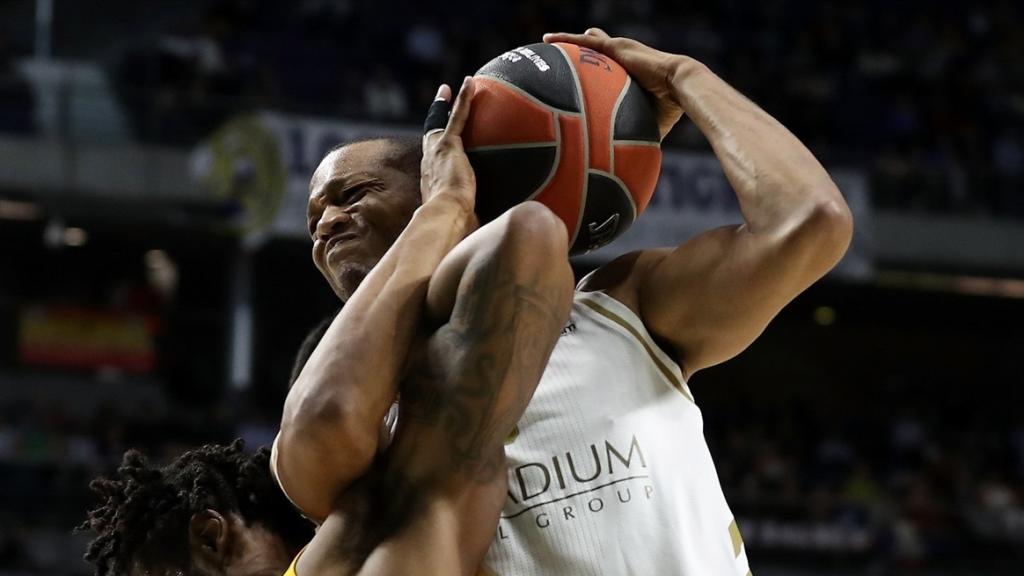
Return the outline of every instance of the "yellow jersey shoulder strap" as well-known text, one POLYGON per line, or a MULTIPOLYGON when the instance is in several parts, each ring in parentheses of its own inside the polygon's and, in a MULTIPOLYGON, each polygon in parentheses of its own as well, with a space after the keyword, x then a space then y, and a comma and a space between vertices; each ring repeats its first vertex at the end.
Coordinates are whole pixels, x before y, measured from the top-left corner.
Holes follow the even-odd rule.
POLYGON ((284 574, 284 576, 297 576, 296 569, 298 560, 301 556, 304 549, 304 547, 302 551, 301 549, 293 560, 287 570, 284 574))

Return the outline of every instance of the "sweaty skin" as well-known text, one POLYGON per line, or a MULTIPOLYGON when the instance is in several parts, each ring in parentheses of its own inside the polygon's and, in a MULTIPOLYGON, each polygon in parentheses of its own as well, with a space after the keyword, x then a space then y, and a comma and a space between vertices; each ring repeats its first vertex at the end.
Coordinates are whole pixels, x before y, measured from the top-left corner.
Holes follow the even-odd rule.
MULTIPOLYGON (((612 37, 593 28, 584 34, 548 34, 546 42, 572 42, 610 55, 654 96, 662 137, 686 114, 707 137, 738 197, 745 222, 706 232, 679 246, 644 250, 623 256, 598 270, 581 289, 602 291, 629 307, 681 365, 686 376, 731 358, 747 347, 788 302, 831 269, 844 254, 852 234, 852 217, 840 193, 815 157, 782 125, 694 59, 658 51, 633 40, 612 37)), ((402 222, 398 199, 390 208, 373 202, 371 193, 356 201, 321 201, 318 191, 341 174, 366 174, 385 182, 389 177, 379 157, 386 149, 365 149, 327 156, 318 170, 310 203, 311 231, 322 236, 324 255, 313 259, 345 304, 353 329, 329 329, 324 348, 332 350, 312 357, 295 400, 290 395, 282 428, 282 482, 288 492, 306 500, 298 504, 316 519, 334 514, 341 494, 358 494, 356 483, 373 465, 379 424, 395 393, 406 365, 396 361, 412 348, 417 326, 406 321, 425 297, 428 317, 444 322, 455 318, 465 276, 476 269, 476 245, 493 245, 475 238, 507 237, 485 226, 445 256, 434 250, 435 236, 471 222, 455 219, 403 245, 403 235, 418 222, 416 215, 385 257, 375 262, 392 222, 402 222), (345 240, 340 223, 349 222, 359 235, 377 207, 391 214, 362 246, 351 246, 349 256, 329 257, 331 238, 345 240), (412 259, 435 274, 423 273, 412 282, 394 280, 401 258, 412 259), (369 322, 370 310, 385 320, 369 322)), ((426 343, 427 357, 415 356, 426 374, 449 374, 431 363, 462 357, 457 338, 426 343)), ((458 532, 457 505, 430 520, 458 532)), ((551 253, 540 254, 539 262, 529 261, 532 251, 522 251, 523 266, 544 266, 551 253)), ((392 194, 409 188, 394 173, 393 184, 383 186, 392 194)), ((472 374, 468 367, 492 363, 481 356, 457 369, 472 374)), ((465 154, 444 156, 450 167, 462 162, 465 154)), ((465 448, 464 441, 449 437, 448 448, 465 448)), ((478 461, 473 470, 493 470, 497 467, 478 461)), ((444 172, 425 169, 424 182, 444 172)), ((517 343, 514 332, 504 345, 517 343)), ((344 513, 334 523, 344 526, 344 513)), ((424 540, 432 533, 425 523, 424 540)))
POLYGON ((308 210, 308 229, 313 240, 312 255, 314 263, 341 300, 348 300, 353 292, 402 232, 421 203, 418 181, 381 159, 392 153, 386 141, 370 141, 346 147, 329 155, 313 175, 308 210))
POLYGON ((459 138, 468 110, 473 84, 464 85, 445 131, 425 136, 422 185, 423 202, 382 258, 376 260, 372 248, 379 246, 402 202, 371 190, 389 177, 381 164, 355 178, 342 154, 339 169, 314 178, 310 207, 315 259, 339 294, 348 293, 348 272, 369 269, 311 356, 287 398, 277 454, 279 483, 300 509, 322 525, 295 565, 298 574, 475 574, 490 543, 507 490, 503 442, 527 406, 568 315, 572 291, 572 273, 567 261, 568 239, 563 223, 539 203, 523 203, 477 231, 473 210, 475 182, 459 138), (378 436, 355 436, 351 425, 372 417, 379 423, 399 388, 402 394, 402 416, 392 444, 378 457, 378 436), (359 184, 364 192, 345 191, 359 184))
POLYGON ((594 27, 583 34, 545 34, 545 42, 570 42, 605 53, 623 66, 653 96, 663 137, 685 113, 708 139, 738 199, 745 222, 706 232, 677 247, 644 250, 618 258, 592 277, 585 290, 603 290, 632 309, 654 336, 669 345, 686 376, 729 359, 748 347, 785 305, 826 273, 842 258, 852 237, 852 217, 844 199, 824 168, 804 145, 780 123, 693 58, 658 51, 632 39, 612 38, 594 27))

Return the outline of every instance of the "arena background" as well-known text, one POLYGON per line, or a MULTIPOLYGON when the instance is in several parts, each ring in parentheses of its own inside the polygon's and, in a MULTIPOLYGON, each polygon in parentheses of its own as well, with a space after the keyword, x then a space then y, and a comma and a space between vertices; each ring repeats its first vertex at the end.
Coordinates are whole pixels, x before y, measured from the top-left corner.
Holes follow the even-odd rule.
MULTIPOLYGON (((538 41, 543 31, 578 31, 592 25, 700 59, 790 127, 831 169, 858 217, 855 244, 841 268, 788 306, 747 353, 692 380, 718 470, 758 575, 863 574, 965 575, 1020 574, 1024 558, 1024 88, 1024 9, 1019 1, 910 2, 803 0, 447 2, 333 0, 253 1, 4 0, 0 5, 0 574, 84 574, 83 537, 70 534, 88 503, 87 480, 114 465, 128 446, 167 459, 198 443, 245 437, 253 447, 273 439, 294 352, 306 332, 337 305, 311 264, 301 216, 307 179, 323 151, 340 140, 373 133, 414 130, 439 81, 455 82, 507 48, 538 41)), ((685 121, 666 141, 665 173, 651 209, 624 241, 576 263, 578 273, 633 245, 675 242, 709 225, 736 220, 735 203, 700 134, 685 121)))

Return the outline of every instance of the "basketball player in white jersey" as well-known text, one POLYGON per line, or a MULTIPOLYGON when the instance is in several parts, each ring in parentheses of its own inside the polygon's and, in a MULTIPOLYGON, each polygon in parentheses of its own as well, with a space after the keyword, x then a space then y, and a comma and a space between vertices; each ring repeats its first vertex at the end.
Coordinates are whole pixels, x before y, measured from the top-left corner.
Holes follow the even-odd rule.
MULTIPOLYGON (((686 114, 708 139, 738 197, 745 222, 705 232, 680 246, 648 249, 620 257, 584 279, 577 288, 571 312, 532 401, 505 446, 509 465, 507 499, 484 566, 502 575, 580 574, 693 575, 749 574, 750 569, 738 527, 724 497, 702 431, 702 416, 687 380, 700 370, 724 361, 744 350, 787 303, 832 268, 844 254, 853 233, 850 211, 826 171, 794 135, 699 62, 592 29, 583 34, 548 34, 546 42, 572 42, 615 58, 655 99, 662 137, 686 114)), ((281 487, 308 516, 322 516, 333 504, 331 496, 368 469, 378 447, 382 422, 397 391, 350 377, 353 372, 369 375, 394 352, 403 308, 394 308, 394 325, 383 323, 362 334, 341 335, 328 331, 296 386, 308 401, 290 401, 275 450, 281 487), (343 339, 349 343, 365 338, 359 361, 325 362, 343 339)), ((418 175, 407 169, 401 142, 380 140, 349 145, 327 155, 314 175, 309 207, 314 262, 341 299, 347 301, 407 223, 419 199, 418 175), (331 182, 345 185, 330 192, 331 182)))

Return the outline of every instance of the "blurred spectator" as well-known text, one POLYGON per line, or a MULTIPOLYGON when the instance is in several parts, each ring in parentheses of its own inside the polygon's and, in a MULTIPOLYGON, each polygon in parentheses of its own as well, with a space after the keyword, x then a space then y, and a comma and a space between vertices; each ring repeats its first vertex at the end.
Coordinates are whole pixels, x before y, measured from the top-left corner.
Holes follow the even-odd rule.
MULTIPOLYGON (((872 169, 875 198, 882 206, 906 210, 985 212, 1002 216, 1024 216, 1022 195, 1024 102, 1024 42, 1016 32, 1024 23, 1018 2, 979 2, 961 10, 922 2, 901 3, 775 0, 754 6, 734 1, 685 8, 662 0, 627 2, 612 0, 581 4, 528 0, 503 8, 458 1, 440 11, 417 2, 361 3, 350 0, 306 0, 293 9, 235 0, 212 0, 188 19, 168 21, 154 43, 129 47, 115 73, 126 105, 134 112, 137 135, 147 140, 184 143, 199 139, 232 114, 257 106, 302 113, 416 122, 438 83, 456 81, 505 49, 539 40, 541 32, 557 29, 581 30, 593 25, 702 60, 794 130, 827 162, 862 164, 872 169)), ((668 141, 669 145, 704 148, 707 144, 686 122, 668 141)))
MULTIPOLYGON (((866 554, 899 573, 924 573, 944 558, 962 558, 999 544, 1024 544, 1024 427, 1005 427, 969 412, 967 406, 933 404, 928 413, 919 413, 913 397, 892 396, 885 406, 873 406, 871 415, 855 405, 846 416, 796 417, 742 407, 716 406, 712 412, 715 421, 733 424, 705 429, 724 488, 750 547, 756 548, 760 564, 794 551, 813 550, 816 555, 843 563, 848 555, 866 554), (956 434, 940 435, 937 423, 958 421, 956 434)), ((267 414, 245 397, 203 407, 172 404, 163 408, 108 403, 83 414, 68 409, 76 400, 0 404, 0 472, 5 480, 0 509, 20 520, 0 523, 0 562, 9 569, 49 570, 66 574, 62 566, 80 550, 65 529, 79 520, 88 501, 87 478, 116 464, 126 448, 137 447, 159 459, 170 459, 198 443, 245 437, 250 448, 271 442, 276 431, 277 410, 267 414), (35 517, 36 503, 48 499, 54 503, 49 520, 35 517)), ((985 413, 985 404, 970 408, 985 413)))
MULTIPOLYGON (((1024 118, 1024 14, 1018 1, 975 2, 960 8, 921 2, 773 0, 755 5, 734 0, 698 6, 656 0, 574 3, 528 0, 505 6, 458 1, 438 7, 409 1, 305 0, 294 5, 233 0, 208 0, 197 10, 153 12, 152 33, 118 43, 119 35, 85 34, 70 44, 109 42, 85 52, 121 54, 110 69, 123 103, 132 116, 135 134, 142 140, 186 145, 196 142, 234 114, 257 108, 417 123, 438 82, 452 83, 510 47, 537 41, 545 30, 581 30, 593 25, 702 60, 787 125, 829 163, 864 165, 873 171, 874 195, 879 205, 903 210, 986 213, 1006 217, 1023 216, 1024 118)), ((33 130, 32 94, 14 71, 0 37, 0 130, 23 133, 33 130)), ((705 149, 707 144, 686 121, 666 144, 705 149)), ((73 32, 76 26, 59 18, 75 11, 56 11, 57 30, 73 32)))

